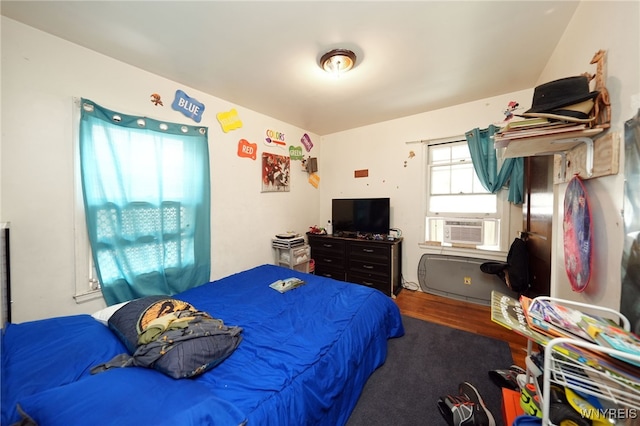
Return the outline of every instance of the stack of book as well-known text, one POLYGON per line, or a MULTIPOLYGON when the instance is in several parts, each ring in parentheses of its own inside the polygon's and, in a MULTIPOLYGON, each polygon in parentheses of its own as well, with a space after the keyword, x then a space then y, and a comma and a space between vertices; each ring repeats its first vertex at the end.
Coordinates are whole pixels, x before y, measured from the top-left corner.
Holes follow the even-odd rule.
POLYGON ((586 129, 587 128, 585 124, 572 123, 544 118, 529 118, 510 122, 496 133, 494 137, 496 142, 546 136, 551 135, 556 135, 560 136, 565 133, 569 133, 586 129))
MULTIPOLYGON (((543 346, 547 345, 552 338, 565 337, 578 341, 584 341, 633 355, 640 355, 640 339, 607 319, 580 311, 545 299, 532 299, 522 296, 518 299, 493 290, 491 309, 491 320, 543 346)), ((573 360, 576 364, 591 368, 623 384, 623 392, 633 390, 636 394, 640 392, 640 365, 633 360, 623 356, 611 356, 605 353, 569 343, 554 345, 555 350, 568 359, 573 360)), ((607 382, 607 386, 593 382, 593 390, 617 386, 607 382)), ((579 382, 581 387, 590 386, 591 377, 579 382)), ((580 368, 575 368, 571 375, 574 379, 580 368)))
MULTIPOLYGON (((579 338, 598 345, 633 355, 640 356, 640 339, 632 333, 625 330, 610 320, 559 304, 548 300, 532 299, 522 296, 520 300, 527 320, 530 326, 540 332, 552 337, 560 337, 579 338)), ((640 363, 624 358, 619 358, 625 361, 640 367, 640 363)))

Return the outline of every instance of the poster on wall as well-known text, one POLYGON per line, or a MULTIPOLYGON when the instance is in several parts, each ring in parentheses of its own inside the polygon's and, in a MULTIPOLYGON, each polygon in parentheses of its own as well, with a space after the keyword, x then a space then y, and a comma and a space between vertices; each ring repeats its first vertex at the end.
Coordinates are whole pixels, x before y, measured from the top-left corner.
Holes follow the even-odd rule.
POLYGON ((262 153, 262 192, 286 192, 290 191, 290 157, 269 153, 262 153))
POLYGON ((624 138, 625 159, 624 172, 625 176, 624 199, 623 211, 624 215, 624 241, 622 258, 621 311, 629 320, 631 324, 631 332, 640 333, 640 109, 633 118, 625 122, 624 138))

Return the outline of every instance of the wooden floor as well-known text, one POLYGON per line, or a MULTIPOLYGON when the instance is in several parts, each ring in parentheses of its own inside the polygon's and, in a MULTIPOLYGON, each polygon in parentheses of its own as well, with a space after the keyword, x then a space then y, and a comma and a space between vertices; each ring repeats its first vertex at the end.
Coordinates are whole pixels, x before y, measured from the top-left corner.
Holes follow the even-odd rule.
POLYGON ((490 315, 490 307, 442 297, 418 291, 403 289, 397 296, 395 300, 402 314, 412 317, 436 323, 482 335, 506 341, 510 345, 514 363, 524 368, 527 343, 526 339, 507 329, 493 322, 490 315))

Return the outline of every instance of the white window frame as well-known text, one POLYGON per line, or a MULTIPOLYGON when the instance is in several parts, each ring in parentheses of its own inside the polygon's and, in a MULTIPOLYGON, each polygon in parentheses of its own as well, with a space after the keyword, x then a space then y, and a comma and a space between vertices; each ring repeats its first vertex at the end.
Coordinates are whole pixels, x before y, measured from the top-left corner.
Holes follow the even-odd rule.
POLYGON ((73 297, 77 304, 100 298, 103 298, 93 260, 87 229, 82 189, 80 159, 79 136, 79 130, 81 114, 80 110, 81 98, 77 97, 72 97, 72 110, 73 160, 74 174, 73 172, 74 188, 74 227, 75 257, 74 261, 75 277, 75 291, 73 297))
POLYGON ((448 213, 430 214, 429 209, 430 185, 430 163, 429 150, 430 146, 460 142, 466 142, 464 135, 446 138, 422 141, 423 159, 422 167, 423 173, 422 186, 423 213, 422 234, 424 242, 420 246, 429 252, 434 253, 482 258, 496 260, 504 260, 510 243, 510 221, 511 207, 507 199, 509 191, 501 190, 496 194, 497 202, 496 214, 466 214, 454 212, 448 213), (482 247, 473 248, 427 241, 428 227, 428 218, 439 217, 449 219, 461 218, 498 220, 499 224, 499 246, 494 248, 482 247))

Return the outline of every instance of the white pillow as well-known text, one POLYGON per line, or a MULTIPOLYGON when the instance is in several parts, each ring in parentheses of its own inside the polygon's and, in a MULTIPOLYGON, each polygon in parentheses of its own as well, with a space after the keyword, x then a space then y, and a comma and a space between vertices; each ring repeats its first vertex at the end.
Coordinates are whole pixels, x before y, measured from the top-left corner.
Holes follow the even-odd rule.
POLYGON ((92 317, 106 326, 108 326, 108 320, 117 310, 126 305, 129 301, 124 302, 109 306, 92 314, 92 317))

